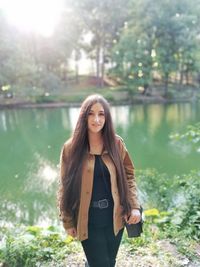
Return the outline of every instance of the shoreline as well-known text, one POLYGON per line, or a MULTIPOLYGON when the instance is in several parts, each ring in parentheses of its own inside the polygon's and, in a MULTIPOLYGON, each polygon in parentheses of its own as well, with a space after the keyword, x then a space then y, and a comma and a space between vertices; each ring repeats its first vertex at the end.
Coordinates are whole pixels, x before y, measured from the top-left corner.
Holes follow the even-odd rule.
MULTIPOLYGON (((14 102, 0 103, 0 110, 9 109, 21 109, 42 108, 58 108, 67 107, 65 108, 74 107, 80 107, 82 101, 72 102, 65 102, 61 101, 55 102, 49 102, 35 103, 28 101, 22 102, 18 101, 20 102, 14 102)), ((173 99, 166 99, 162 97, 138 97, 132 100, 129 99, 125 100, 126 99, 115 101, 107 99, 112 106, 125 105, 133 105, 142 104, 146 105, 151 104, 161 104, 182 103, 192 103, 197 102, 200 100, 198 98, 194 99, 185 98, 173 99)))

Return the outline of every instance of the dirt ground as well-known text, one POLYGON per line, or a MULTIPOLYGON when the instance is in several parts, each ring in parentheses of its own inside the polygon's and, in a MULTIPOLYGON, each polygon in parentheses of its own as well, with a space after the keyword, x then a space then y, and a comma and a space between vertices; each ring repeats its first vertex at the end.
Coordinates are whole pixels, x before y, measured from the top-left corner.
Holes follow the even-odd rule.
MULTIPOLYGON (((200 247, 196 249, 197 258, 192 260, 186 256, 178 252, 176 246, 172 244, 167 240, 157 241, 149 247, 141 247, 135 251, 130 251, 130 246, 122 244, 119 251, 117 259, 116 267, 200 267, 200 247)), ((70 254, 65 261, 63 267, 85 267, 86 260, 83 252, 82 251, 75 254, 70 254)))

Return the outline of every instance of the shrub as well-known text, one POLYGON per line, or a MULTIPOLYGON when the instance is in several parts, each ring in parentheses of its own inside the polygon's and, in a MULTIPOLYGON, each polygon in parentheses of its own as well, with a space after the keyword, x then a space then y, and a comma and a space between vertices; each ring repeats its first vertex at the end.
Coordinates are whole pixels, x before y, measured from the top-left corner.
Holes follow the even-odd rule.
POLYGON ((145 203, 145 208, 150 208, 150 209, 155 207, 159 210, 167 210, 171 207, 173 206, 172 200, 175 192, 176 192, 175 183, 175 181, 173 177, 168 177, 168 175, 164 173, 158 173, 158 171, 154 169, 148 169, 144 170, 141 170, 137 171, 136 175, 137 177, 141 200, 142 203, 145 203))
POLYGON ((69 237, 67 238, 60 233, 53 227, 44 228, 33 226, 26 227, 20 226, 22 227, 16 227, 13 231, 8 230, 4 230, 4 236, 1 243, 0 252, 0 261, 10 267, 30 267, 41 266, 40 264, 43 262, 50 262, 54 261, 58 264, 66 258, 69 253, 77 251, 79 249, 79 245, 77 242, 73 242, 72 243, 73 239, 69 237))
POLYGON ((179 190, 177 193, 181 194, 185 197, 181 200, 183 201, 177 202, 176 208, 175 206, 174 210, 174 215, 172 221, 177 226, 180 231, 184 231, 186 235, 195 239, 199 239, 200 237, 200 182, 200 172, 198 172, 192 171, 191 173, 187 175, 183 175, 183 177, 178 181, 177 182, 179 185, 179 190))
POLYGON ((200 123, 195 123, 197 124, 187 126, 187 129, 182 133, 175 133, 170 135, 171 140, 178 146, 183 146, 183 144, 187 144, 192 146, 198 152, 200 152, 200 123))
POLYGON ((144 171, 140 171, 137 173, 138 179, 138 183, 140 191, 141 198, 142 203, 144 203, 146 209, 152 209, 145 211, 148 223, 148 219, 150 222, 156 225, 164 230, 164 227, 168 226, 173 227, 179 231, 182 231, 184 235, 190 237, 194 239, 199 239, 200 237, 200 171, 191 171, 190 174, 171 177, 169 177, 165 174, 160 174, 154 170, 146 170, 144 171))

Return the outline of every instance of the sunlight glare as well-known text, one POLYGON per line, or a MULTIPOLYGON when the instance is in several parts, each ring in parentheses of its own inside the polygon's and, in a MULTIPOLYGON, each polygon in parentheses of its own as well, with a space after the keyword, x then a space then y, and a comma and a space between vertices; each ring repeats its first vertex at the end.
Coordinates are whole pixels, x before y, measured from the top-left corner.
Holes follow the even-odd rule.
POLYGON ((0 0, 0 7, 4 10, 9 22, 16 26, 20 30, 27 32, 35 32, 40 34, 44 36, 48 36, 52 35, 55 27, 58 22, 64 7, 64 0, 17 0, 19 1, 13 0, 0 0))

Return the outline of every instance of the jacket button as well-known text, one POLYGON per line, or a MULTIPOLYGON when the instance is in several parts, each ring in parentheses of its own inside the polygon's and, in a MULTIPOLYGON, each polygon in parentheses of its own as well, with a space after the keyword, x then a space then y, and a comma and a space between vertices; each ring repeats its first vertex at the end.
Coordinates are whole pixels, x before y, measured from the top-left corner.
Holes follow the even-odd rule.
POLYGON ((89 193, 87 190, 86 194, 88 195, 89 193))

